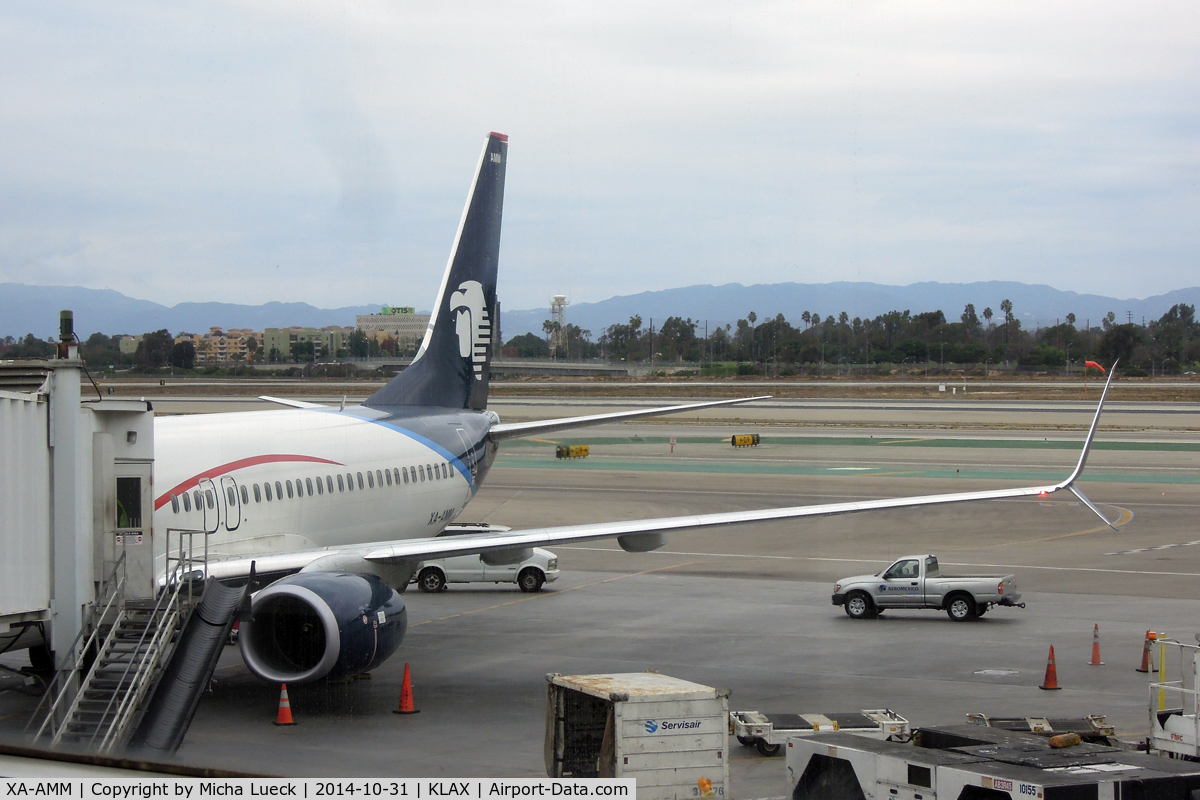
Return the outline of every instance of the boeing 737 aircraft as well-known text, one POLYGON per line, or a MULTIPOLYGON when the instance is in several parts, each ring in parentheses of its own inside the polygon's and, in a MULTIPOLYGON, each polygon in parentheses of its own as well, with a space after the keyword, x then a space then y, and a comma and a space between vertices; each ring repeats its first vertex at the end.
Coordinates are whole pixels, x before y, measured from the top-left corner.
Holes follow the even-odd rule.
POLYGON ((282 400, 279 410, 157 418, 154 527, 209 531, 210 577, 245 581, 253 565, 259 581, 274 581, 254 595, 250 615, 242 620, 239 643, 246 664, 257 676, 273 682, 297 683, 361 673, 384 661, 400 646, 408 621, 400 594, 423 559, 477 553, 494 564, 517 563, 535 546, 615 538, 626 551, 647 551, 663 546, 667 532, 743 523, 967 501, 1045 495, 1068 488, 1104 520, 1102 513, 1073 485, 1084 466, 1101 412, 1098 408, 1076 469, 1058 485, 513 531, 488 530, 438 537, 463 511, 487 475, 503 440, 597 424, 755 400, 750 398, 507 425, 486 407, 497 303, 497 272, 508 137, 494 132, 487 137, 422 345, 411 365, 360 405, 339 408, 282 400))

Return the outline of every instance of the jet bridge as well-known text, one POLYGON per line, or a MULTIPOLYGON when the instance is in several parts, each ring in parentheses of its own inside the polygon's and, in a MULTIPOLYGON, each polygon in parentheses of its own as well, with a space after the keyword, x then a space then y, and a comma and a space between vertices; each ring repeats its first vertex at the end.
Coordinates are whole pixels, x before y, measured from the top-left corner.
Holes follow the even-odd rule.
POLYGON ((70 312, 63 312, 57 358, 45 361, 0 361, 0 538, 0 652, 29 649, 32 671, 54 676, 26 732, 37 746, 80 748, 103 753, 120 752, 139 728, 144 749, 171 752, 179 745, 241 605, 244 591, 195 581, 207 571, 207 536, 204 531, 156 530, 153 525, 154 410, 148 401, 105 399, 86 382, 74 337, 70 312), (201 614, 192 613, 204 597, 201 614))

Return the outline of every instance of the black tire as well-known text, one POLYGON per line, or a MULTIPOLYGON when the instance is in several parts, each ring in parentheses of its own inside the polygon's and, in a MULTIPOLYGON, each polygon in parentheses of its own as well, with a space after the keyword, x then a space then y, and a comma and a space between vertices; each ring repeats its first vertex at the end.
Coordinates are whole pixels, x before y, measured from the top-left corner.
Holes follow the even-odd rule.
POLYGON ((433 568, 427 568, 420 573, 418 580, 418 588, 422 591, 428 593, 435 593, 443 590, 446 586, 446 582, 444 574, 439 569, 433 568))
POLYGON ((757 740, 753 737, 736 736, 737 741, 742 745, 747 747, 754 746, 757 740))
POLYGON ((947 599, 945 609, 950 619, 957 622, 969 621, 977 618, 976 604, 973 599, 969 595, 960 593, 953 595, 947 599))
POLYGON ((536 592, 540 590, 545 581, 545 577, 541 570, 534 567, 527 567, 520 572, 517 579, 517 583, 522 592, 536 592))
POLYGON ((976 606, 976 617, 981 617, 985 615, 990 607, 987 603, 978 603, 976 606))
POLYGON ((870 597, 865 592, 857 591, 849 594, 846 598, 844 607, 847 615, 854 619, 868 619, 876 616, 876 611, 873 603, 870 597))
POLYGON ((760 755, 767 757, 775 756, 781 751, 781 744, 769 744, 761 739, 755 740, 755 746, 760 755))
POLYGON ((48 674, 55 672, 54 654, 46 644, 42 644, 29 647, 27 653, 33 673, 48 674))

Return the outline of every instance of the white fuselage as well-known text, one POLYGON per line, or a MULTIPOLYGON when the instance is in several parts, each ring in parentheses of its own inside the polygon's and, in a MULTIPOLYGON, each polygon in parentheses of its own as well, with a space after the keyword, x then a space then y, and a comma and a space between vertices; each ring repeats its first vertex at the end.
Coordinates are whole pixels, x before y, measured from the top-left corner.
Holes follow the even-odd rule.
POLYGON ((154 528, 207 530, 210 555, 226 556, 284 552, 436 535, 461 512, 476 490, 471 468, 447 449, 403 427, 403 422, 378 420, 330 409, 288 409, 157 418, 155 424, 154 528))

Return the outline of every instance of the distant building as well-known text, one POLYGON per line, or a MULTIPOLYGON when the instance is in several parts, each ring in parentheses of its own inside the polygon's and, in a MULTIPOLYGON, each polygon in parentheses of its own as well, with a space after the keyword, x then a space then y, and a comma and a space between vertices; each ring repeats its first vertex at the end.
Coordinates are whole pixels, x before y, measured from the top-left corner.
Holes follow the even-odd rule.
POLYGON ((182 333, 174 339, 176 343, 189 342, 193 343, 196 366, 219 364, 246 363, 252 360, 254 354, 250 347, 252 339, 256 345, 263 335, 251 329, 232 329, 225 331, 218 327, 213 327, 206 336, 182 333))
POLYGON ((265 328, 262 334, 262 344, 264 359, 268 361, 292 361, 296 345, 312 342, 314 349, 314 356, 319 357, 323 353, 329 357, 335 357, 345 349, 345 339, 354 329, 330 326, 321 329, 300 327, 280 328, 265 328))
POLYGON ((122 337, 119 343, 119 350, 122 355, 127 355, 131 356, 136 354, 137 348, 142 339, 142 335, 134 336, 127 335, 122 337))
POLYGON ((414 307, 400 307, 384 306, 379 314, 356 315, 356 328, 367 334, 373 335, 382 332, 394 339, 400 347, 423 339, 431 316, 427 314, 416 314, 414 307))

